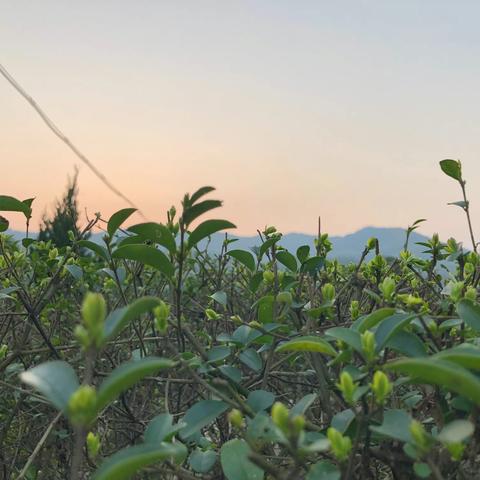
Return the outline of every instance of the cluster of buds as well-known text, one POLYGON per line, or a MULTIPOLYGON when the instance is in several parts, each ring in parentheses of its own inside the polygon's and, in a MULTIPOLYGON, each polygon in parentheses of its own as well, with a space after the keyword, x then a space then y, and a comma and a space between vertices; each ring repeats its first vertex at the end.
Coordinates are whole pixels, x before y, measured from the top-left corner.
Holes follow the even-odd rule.
POLYGON ((371 387, 375 400, 378 405, 383 405, 386 399, 389 395, 392 390, 392 385, 387 376, 381 371, 376 371, 373 376, 371 387))
POLYGON ((339 431, 332 427, 327 430, 327 437, 330 443, 332 453, 339 462, 343 462, 348 459, 352 446, 351 439, 347 436, 342 435, 339 431))
POLYGON ((78 325, 75 330, 75 335, 77 339, 85 349, 93 347, 99 348, 103 341, 104 323, 106 316, 106 304, 103 295, 89 292, 86 296, 83 302, 81 310, 83 322, 83 325, 78 325))
POLYGON ((86 442, 88 454, 91 459, 95 459, 97 456, 99 452, 101 445, 101 443, 98 435, 94 434, 93 432, 89 432, 86 438, 86 442))
POLYGON ((396 284, 395 280, 391 277, 387 277, 380 283, 379 288, 383 296, 383 298, 386 302, 390 302, 393 300, 396 288, 396 284))
POLYGON ((205 311, 206 316, 208 320, 213 321, 219 320, 221 317, 221 315, 220 315, 212 309, 211 308, 207 308, 205 311))
POLYGON ((341 392, 345 401, 351 405, 355 403, 354 395, 356 391, 359 384, 354 382, 351 376, 347 371, 343 371, 340 375, 339 379, 339 383, 337 383, 337 387, 341 392))
POLYGON ((68 414, 71 421, 74 425, 79 425, 84 426, 89 424, 93 421, 96 411, 97 397, 95 388, 89 385, 81 385, 70 397, 68 404, 68 414))
POLYGON ((287 438, 297 438, 303 430, 305 426, 305 417, 302 415, 291 415, 289 410, 282 402, 275 402, 271 410, 272 421, 287 438))
POLYGON ((375 353, 376 347, 375 336, 373 332, 368 330, 361 334, 361 345, 364 356, 368 363, 372 363, 376 357, 376 351, 375 353))
POLYGON ((168 327, 168 320, 170 313, 170 306, 165 303, 166 302, 161 301, 159 305, 155 307, 153 311, 155 318, 155 324, 157 329, 161 335, 166 334, 168 327))
POLYGON ((360 315, 360 305, 358 300, 353 300, 350 305, 350 314, 352 321, 354 321, 358 319, 360 315))
POLYGON ((324 304, 333 304, 335 297, 336 291, 335 293, 335 288, 332 284, 328 283, 322 286, 321 291, 321 292, 324 304))

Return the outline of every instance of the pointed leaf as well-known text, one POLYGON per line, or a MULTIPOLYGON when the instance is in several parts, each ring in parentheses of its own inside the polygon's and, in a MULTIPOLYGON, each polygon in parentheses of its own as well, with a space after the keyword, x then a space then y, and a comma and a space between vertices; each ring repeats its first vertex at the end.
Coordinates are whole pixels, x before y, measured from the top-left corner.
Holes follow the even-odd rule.
POLYGON ((174 237, 172 233, 168 228, 168 227, 160 223, 152 222, 144 222, 146 223, 137 224, 132 226, 127 229, 130 232, 134 233, 143 239, 149 240, 166 248, 172 255, 176 250, 176 245, 174 237))
POLYGON ((36 389, 42 394, 58 409, 65 412, 67 408, 70 396, 78 389, 79 383, 75 372, 71 366, 65 361, 50 361, 37 366, 20 374, 21 380, 36 389))
POLYGON ((22 212, 28 220, 31 216, 32 210, 29 204, 10 196, 0 195, 0 211, 5 211, 22 212))
POLYGON ((135 208, 126 208, 121 210, 120 210, 113 214, 110 218, 107 225, 107 230, 111 239, 118 229, 137 209, 135 208))
POLYGON ((225 229, 236 228, 234 224, 228 221, 224 220, 215 220, 211 219, 204 222, 197 226, 190 234, 188 240, 188 244, 190 248, 197 244, 198 242, 214 233, 225 229))
POLYGON ((233 250, 229 251, 225 254, 232 257, 241 263, 251 271, 254 272, 256 268, 255 265, 255 260, 253 256, 250 252, 242 250, 236 249, 238 250, 233 250))
POLYGON ((187 448, 181 443, 162 443, 158 445, 152 444, 142 444, 122 449, 107 459, 93 475, 92 480, 129 480, 141 469, 148 466, 166 460, 173 459, 178 463, 187 456, 187 448))
POLYGON ((145 376, 154 374, 161 370, 175 366, 175 362, 169 359, 151 356, 153 357, 146 357, 142 359, 125 363, 113 370, 110 374, 103 382, 98 390, 97 397, 97 410, 100 411, 117 398, 120 393, 126 390, 145 377, 145 376))
POLYGON ((290 352, 294 351, 315 352, 321 353, 327 355, 335 356, 337 353, 335 350, 327 341, 320 337, 314 336, 301 336, 285 342, 281 344, 276 348, 276 352, 290 352))
POLYGON ((214 421, 214 420, 228 409, 228 404, 222 401, 214 400, 201 400, 193 405, 186 413, 182 420, 186 425, 180 432, 180 436, 184 439, 189 437, 214 421))
POLYGON ((172 276, 174 272, 174 268, 167 256, 155 247, 144 245, 127 245, 121 247, 114 251, 112 255, 113 258, 118 258, 137 261, 146 265, 153 267, 168 277, 172 276))
POLYGON ((104 328, 104 335, 103 342, 114 339, 132 320, 143 314, 151 311, 160 304, 160 300, 155 297, 143 297, 136 300, 132 303, 124 307, 115 310, 108 315, 105 321, 104 328))
POLYGON ((298 268, 297 261, 294 255, 293 255, 287 251, 280 251, 276 253, 276 257, 278 261, 284 265, 290 270, 294 272, 296 272, 298 268))
POLYGON ((480 405, 480 380, 474 374, 454 363, 436 358, 411 358, 409 359, 401 359, 385 365, 385 368, 408 375, 412 378, 412 382, 419 383, 433 384, 448 389, 468 398, 478 405, 480 405))
POLYGON ((183 221, 187 226, 194 220, 203 214, 211 210, 222 206, 222 202, 218 200, 206 200, 196 204, 191 207, 187 208, 182 217, 183 221))
POLYGON ((480 306, 467 299, 463 299, 458 303, 456 307, 458 315, 461 317, 465 324, 472 328, 476 333, 480 333, 480 306))
POLYGON ((461 165, 458 161, 450 159, 446 159, 441 161, 440 162, 440 166, 443 172, 450 177, 458 181, 462 181, 461 169, 461 165))

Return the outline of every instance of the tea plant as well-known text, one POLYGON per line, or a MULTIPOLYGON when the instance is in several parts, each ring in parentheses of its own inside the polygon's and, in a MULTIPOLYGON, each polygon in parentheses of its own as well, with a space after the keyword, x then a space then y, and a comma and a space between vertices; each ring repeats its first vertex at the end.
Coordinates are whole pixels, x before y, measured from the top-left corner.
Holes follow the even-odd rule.
MULTIPOLYGON (((407 228, 404 249, 396 259, 384 258, 379 240, 369 239, 356 264, 340 264, 334 257, 328 235, 320 232, 314 245, 303 245, 293 253, 282 247, 282 235, 272 226, 260 231, 261 246, 250 251, 239 249, 226 234, 220 253, 209 253, 209 235, 235 227, 227 220, 201 218, 221 206, 221 202, 207 198, 215 189, 206 186, 183 198, 179 212, 172 206, 164 223, 146 222, 123 228, 135 209, 122 209, 105 222, 99 214, 81 230, 69 233, 69 244, 63 247, 25 237, 20 246, 0 233, 0 389, 0 461, 2 478, 55 479, 126 479, 131 478, 261 480, 314 480, 392 478, 477 479, 480 462, 480 306, 477 302, 480 264, 460 161, 443 160, 440 169, 459 183, 463 200, 453 203, 465 211, 473 250, 467 250, 452 238, 443 244, 436 234, 426 243, 422 259, 409 252, 410 234, 424 219, 407 228), (101 245, 85 238, 95 225, 106 231, 101 245)), ((33 202, 0 195, 0 212, 23 212, 28 225, 33 202)), ((0 230, 8 229, 8 220, 0 216, 0 230)))

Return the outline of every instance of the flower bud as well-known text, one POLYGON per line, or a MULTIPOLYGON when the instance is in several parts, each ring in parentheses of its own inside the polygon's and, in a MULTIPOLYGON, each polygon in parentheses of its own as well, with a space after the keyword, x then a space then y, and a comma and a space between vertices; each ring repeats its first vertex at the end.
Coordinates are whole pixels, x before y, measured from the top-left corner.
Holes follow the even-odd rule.
POLYGON ((161 301, 161 303, 156 307, 155 307, 153 311, 155 316, 155 324, 160 334, 166 334, 168 327, 168 318, 170 314, 170 306, 165 303, 166 302, 161 301))
POLYGON ((92 432, 87 433, 86 441, 88 454, 91 459, 95 459, 99 452, 101 444, 100 445, 100 440, 98 436, 92 432))
POLYGON ((269 284, 273 283, 275 276, 273 272, 269 270, 265 270, 263 273, 263 281, 268 284, 269 284))
POLYGON ((332 303, 335 298, 335 288, 332 284, 328 283, 326 283, 326 284, 322 286, 321 291, 324 302, 328 302, 332 303))
POLYGON ((462 458, 466 445, 460 442, 453 442, 455 443, 450 443, 446 445, 446 447, 449 452, 453 461, 460 461, 462 458))
POLYGON ((266 236, 270 235, 276 232, 277 230, 274 226, 270 226, 265 228, 264 233, 266 236))
POLYGON ((271 410, 271 416, 274 424, 282 430, 284 431, 288 430, 288 425, 289 411, 287 407, 283 403, 279 402, 275 402, 271 410))
POLYGON ((49 260, 53 260, 57 258, 58 254, 58 249, 56 248, 54 248, 50 250, 48 256, 49 260))
POLYGON ((231 318, 230 319, 233 323, 238 324, 242 324, 242 320, 240 316, 238 315, 233 315, 229 317, 231 318))
POLYGON ((374 395, 376 403, 382 405, 392 390, 392 386, 387 376, 381 371, 376 371, 373 376, 373 380, 371 386, 372 391, 374 395))
POLYGON ((6 357, 6 355, 8 350, 8 346, 6 344, 2 344, 0 347, 0 360, 6 357))
POLYGON ((297 436, 302 432, 305 426, 305 418, 304 416, 300 414, 301 415, 295 415, 291 420, 291 424, 294 435, 297 436))
POLYGON ((372 362, 375 358, 375 337, 373 332, 366 330, 361 336, 361 342, 362 350, 367 361, 372 362))
POLYGON ((75 236, 73 231, 72 230, 68 230, 67 235, 68 238, 70 242, 73 242, 75 240, 75 236))
POLYGON ((379 286, 380 291, 382 292, 383 297, 385 301, 391 301, 395 292, 396 287, 396 283, 394 279, 391 277, 386 277, 383 281, 379 286))
POLYGON ((81 385, 70 397, 68 404, 68 410, 69 416, 73 424, 78 425, 88 425, 93 419, 95 413, 96 401, 96 392, 93 386, 87 385, 81 385))
POLYGON ((332 452, 335 457, 341 462, 345 461, 348 457, 352 447, 351 439, 347 436, 343 436, 339 431, 332 427, 327 429, 327 437, 330 442, 332 452))
POLYGON ((207 319, 212 321, 214 320, 218 320, 220 317, 221 316, 212 309, 208 308, 205 311, 205 313, 207 317, 207 319))
POLYGON ((287 291, 283 291, 283 292, 278 293, 276 299, 277 302, 282 303, 289 305, 293 302, 293 298, 291 293, 287 291))
POLYGON ((87 349, 90 345, 90 338, 88 332, 83 326, 79 325, 77 325, 74 331, 74 335, 77 340, 84 349, 87 349))
POLYGON ((89 292, 85 297, 81 308, 84 323, 88 332, 92 344, 99 346, 102 340, 104 322, 106 315, 106 302, 101 294, 89 292))
POLYGON ((357 300, 353 300, 350 305, 350 313, 352 321, 354 321, 358 319, 360 315, 360 308, 359 303, 357 300))
POLYGON ((346 371, 342 371, 339 378, 340 382, 336 385, 342 393, 345 400, 348 404, 354 404, 354 394, 357 388, 358 384, 353 382, 351 375, 346 371))
POLYGON ((450 298, 452 302, 456 303, 461 299, 463 295, 464 283, 463 281, 458 281, 456 282, 450 282, 450 298))
POLYGON ((409 429, 412 437, 415 444, 420 450, 424 451, 428 451, 429 447, 429 441, 428 436, 423 425, 419 422, 415 420, 411 421, 409 429))
POLYGON ((368 250, 372 250, 376 248, 377 243, 377 239, 373 237, 372 237, 368 239, 366 246, 368 250))
POLYGON ((244 421, 242 413, 237 409, 233 409, 229 412, 228 416, 228 420, 230 424, 234 427, 238 429, 242 428, 244 421))
POLYGON ((475 287, 469 286, 466 291, 464 295, 465 298, 473 302, 475 302, 477 297, 477 291, 475 287))

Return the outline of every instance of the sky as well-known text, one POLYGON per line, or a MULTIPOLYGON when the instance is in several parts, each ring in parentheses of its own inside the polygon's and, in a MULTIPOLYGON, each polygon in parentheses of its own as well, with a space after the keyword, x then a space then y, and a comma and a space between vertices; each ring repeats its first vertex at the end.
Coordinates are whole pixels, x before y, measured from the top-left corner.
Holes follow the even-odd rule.
MULTIPOLYGON (((460 200, 461 194, 455 182, 442 174, 437 164, 444 157, 462 160, 475 225, 480 233, 480 55, 479 2, 430 0, 274 1, 193 0, 189 1, 59 1, 0 0, 0 61, 74 143, 152 221, 165 221, 165 210, 202 185, 214 185, 225 206, 213 216, 235 222, 238 234, 254 234, 256 229, 272 224, 284 232, 315 233, 319 214, 324 230, 335 236, 346 234, 368 225, 405 227, 418 218, 428 218, 421 231, 469 241, 463 211, 446 203, 460 200)), ((24 198, 35 196, 33 226, 38 225, 41 217, 63 193, 68 176, 79 166, 80 205, 89 217, 99 211, 105 219, 127 203, 113 194, 50 132, 30 106, 0 77, 0 194, 24 198)), ((23 228, 21 215, 8 215, 13 228, 23 228)))

